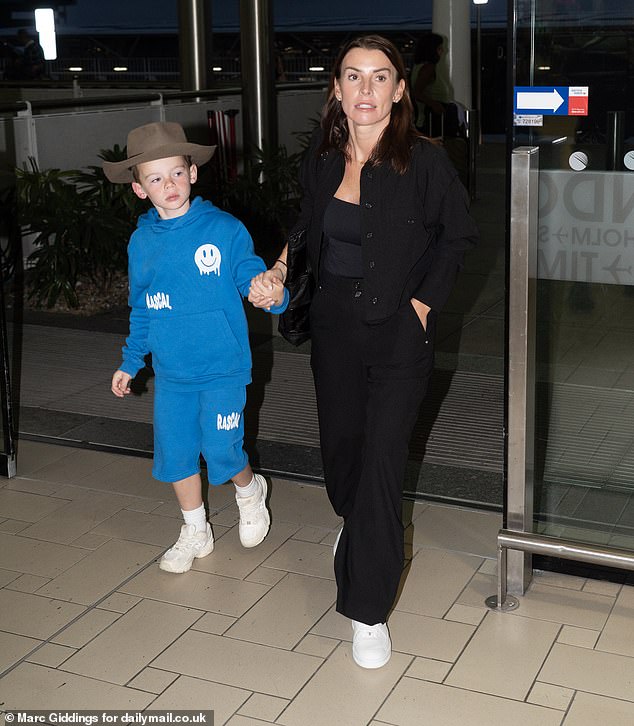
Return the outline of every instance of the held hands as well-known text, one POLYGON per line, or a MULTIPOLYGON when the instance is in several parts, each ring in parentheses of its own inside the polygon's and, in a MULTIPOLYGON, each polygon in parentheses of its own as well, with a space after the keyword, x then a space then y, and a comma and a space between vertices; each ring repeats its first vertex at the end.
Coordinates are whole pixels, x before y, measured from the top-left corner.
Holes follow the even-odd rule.
POLYGON ((111 390, 115 396, 122 398, 131 392, 129 386, 131 379, 130 375, 120 370, 116 370, 112 377, 111 390))
POLYGON ((274 267, 259 274, 252 279, 248 299, 256 308, 262 308, 269 309, 273 306, 277 306, 281 305, 284 299, 284 274, 279 267, 274 267))

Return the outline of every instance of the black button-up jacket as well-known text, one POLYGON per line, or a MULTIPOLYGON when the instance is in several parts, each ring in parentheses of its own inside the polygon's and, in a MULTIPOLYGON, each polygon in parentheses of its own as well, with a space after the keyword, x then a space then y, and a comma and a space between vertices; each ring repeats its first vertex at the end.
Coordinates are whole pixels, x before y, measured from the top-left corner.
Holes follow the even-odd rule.
MULTIPOLYGON (((367 322, 377 322, 391 316, 405 302, 414 297, 438 312, 447 300, 466 251, 478 240, 478 229, 468 210, 467 194, 445 153, 429 142, 421 139, 413 148, 411 164, 405 174, 397 174, 388 163, 376 167, 366 163, 361 171, 360 188, 361 231, 364 286, 365 317, 367 322)), ((324 211, 341 183, 345 168, 343 154, 333 150, 319 155, 315 152, 320 147, 321 132, 316 131, 304 158, 300 174, 304 194, 299 218, 293 230, 306 229, 309 268, 318 282, 324 211)))

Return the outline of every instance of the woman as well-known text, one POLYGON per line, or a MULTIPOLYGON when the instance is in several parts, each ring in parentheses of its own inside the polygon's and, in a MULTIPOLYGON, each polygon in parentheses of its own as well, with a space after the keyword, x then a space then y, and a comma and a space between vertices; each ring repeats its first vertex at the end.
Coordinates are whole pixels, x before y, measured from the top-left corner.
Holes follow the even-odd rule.
POLYGON ((415 124, 418 130, 434 137, 451 136, 456 136, 458 132, 458 119, 456 107, 453 103, 451 88, 448 83, 437 71, 437 65, 442 57, 444 50, 444 41, 442 36, 434 33, 425 33, 418 41, 414 55, 414 64, 411 74, 411 82, 412 92, 416 105, 416 117, 415 124))
MULTIPOLYGON (((317 287, 311 306, 312 366, 316 389, 322 453, 327 491, 333 507, 345 522, 335 547, 335 572, 338 589, 337 610, 352 620, 354 661, 364 668, 379 668, 390 660, 391 644, 386 619, 395 599, 404 563, 402 488, 410 437, 433 367, 433 338, 437 313, 447 299, 466 250, 475 243, 478 231, 468 214, 464 190, 443 151, 422 138, 414 129, 403 61, 393 44, 380 36, 365 36, 349 42, 342 50, 333 69, 321 123, 306 154, 301 172, 304 195, 295 231, 306 228, 309 265, 317 287)), ((260 307, 271 306, 271 286, 283 283, 286 275, 286 247, 272 268, 253 279, 249 300, 260 307)))

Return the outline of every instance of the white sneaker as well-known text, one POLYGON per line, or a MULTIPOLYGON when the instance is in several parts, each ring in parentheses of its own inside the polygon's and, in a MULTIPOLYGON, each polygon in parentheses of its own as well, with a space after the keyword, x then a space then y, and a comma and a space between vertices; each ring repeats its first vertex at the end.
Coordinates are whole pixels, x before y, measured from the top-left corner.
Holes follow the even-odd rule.
POLYGON ((367 669, 374 669, 382 667, 388 662, 391 656, 391 640, 386 623, 381 623, 370 626, 352 619, 353 637, 352 653, 354 661, 360 666, 367 669))
POLYGON ((211 527, 207 522, 205 532, 197 532, 194 524, 186 524, 182 525, 179 538, 175 544, 165 552, 159 563, 160 570, 175 573, 183 573, 188 571, 191 567, 194 559, 204 557, 211 553, 214 547, 214 542, 211 527))
POLYGON ((263 541, 267 534, 270 526, 270 516, 266 507, 267 483, 263 476, 255 473, 254 477, 260 488, 260 492, 248 497, 242 497, 236 494, 236 500, 238 505, 240 517, 239 526, 239 535, 241 543, 245 548, 255 547, 263 541))

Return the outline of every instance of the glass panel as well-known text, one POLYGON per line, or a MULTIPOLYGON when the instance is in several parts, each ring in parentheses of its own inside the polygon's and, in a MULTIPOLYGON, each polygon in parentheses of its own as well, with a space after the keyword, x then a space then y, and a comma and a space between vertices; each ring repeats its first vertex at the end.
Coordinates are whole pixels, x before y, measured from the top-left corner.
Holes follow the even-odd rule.
POLYGON ((539 532, 578 540, 634 548, 634 176, 634 42, 630 29, 634 16, 634 4, 611 0, 516 0, 515 85, 566 89, 570 95, 587 93, 587 116, 582 101, 576 116, 572 104, 565 115, 543 115, 543 119, 515 119, 515 123, 540 123, 535 126, 514 126, 514 145, 538 145, 540 150, 540 182, 538 260, 535 503, 535 528, 539 532))

